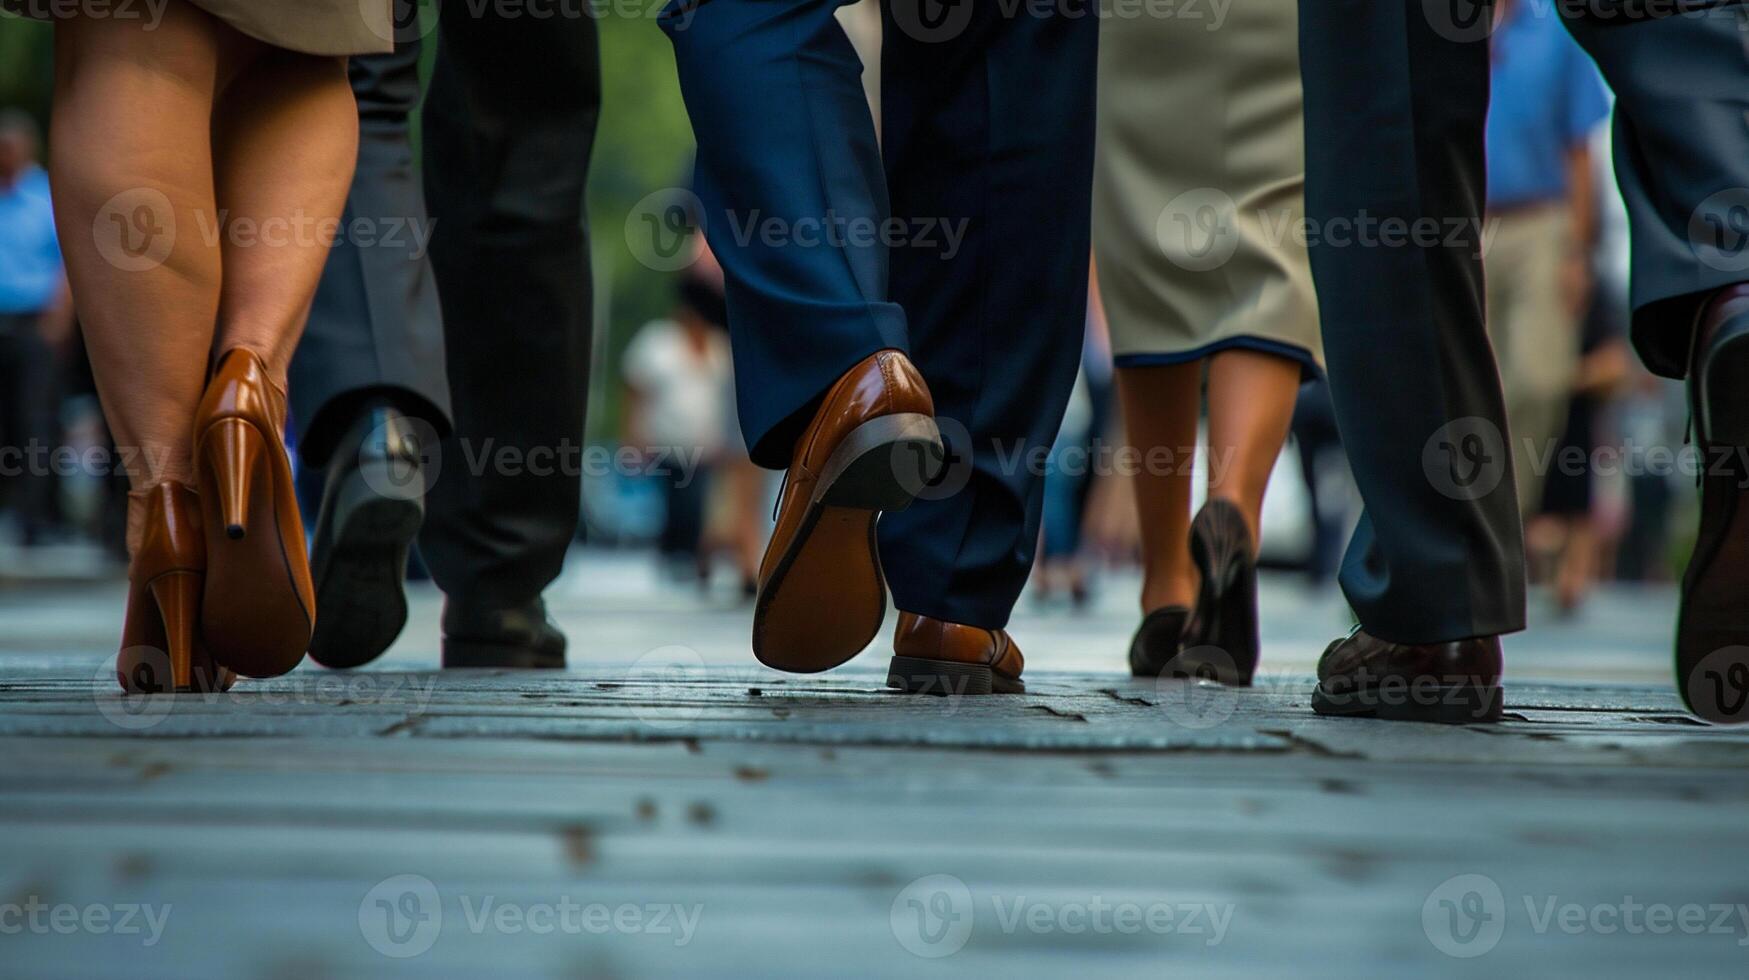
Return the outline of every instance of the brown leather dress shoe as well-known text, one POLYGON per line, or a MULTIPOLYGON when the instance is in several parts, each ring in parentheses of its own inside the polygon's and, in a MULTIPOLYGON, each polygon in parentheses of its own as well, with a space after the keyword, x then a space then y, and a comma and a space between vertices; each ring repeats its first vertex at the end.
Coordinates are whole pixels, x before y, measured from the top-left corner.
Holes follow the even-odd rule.
POLYGON ((929 393, 917 369, 901 351, 884 349, 859 362, 835 383, 797 443, 779 500, 776 521, 760 570, 752 639, 755 656, 767 666, 794 672, 820 672, 847 662, 869 644, 885 616, 885 591, 874 529, 880 512, 905 508, 939 472, 945 456, 929 393))
POLYGON ((1504 661, 1498 636, 1486 636, 1436 644, 1408 645, 1381 641, 1358 627, 1326 648, 1318 667, 1319 682, 1312 695, 1312 707, 1317 714, 1457 724, 1498 721, 1503 703, 1500 681, 1504 661))
POLYGON ((1701 517, 1696 543, 1682 583, 1675 652, 1678 689, 1691 712, 1716 723, 1749 723, 1749 283, 1722 289, 1701 311, 1693 341, 1689 385, 1694 424, 1701 455, 1701 517))
POLYGON ((1023 656, 1007 632, 953 623, 901 611, 894 641, 895 655, 890 665, 887 686, 911 692, 939 695, 968 695, 1024 693, 1025 689, 1021 676, 1024 666, 1023 656))

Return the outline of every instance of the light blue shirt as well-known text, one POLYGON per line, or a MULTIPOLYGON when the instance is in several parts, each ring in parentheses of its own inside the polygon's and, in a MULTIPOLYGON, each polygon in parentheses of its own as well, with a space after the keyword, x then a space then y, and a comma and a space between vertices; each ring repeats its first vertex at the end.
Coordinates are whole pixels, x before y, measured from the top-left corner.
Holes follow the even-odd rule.
POLYGON ((62 279, 62 263, 55 231, 47 175, 40 167, 30 166, 10 187, 0 187, 0 314, 28 314, 48 309, 57 297, 62 279))
POLYGON ((1552 0, 1514 0, 1505 18, 1492 35, 1491 101, 1486 130, 1487 194, 1491 208, 1561 200, 1568 192, 1568 151, 1585 140, 1609 112, 1608 93, 1594 64, 1569 34, 1552 0))

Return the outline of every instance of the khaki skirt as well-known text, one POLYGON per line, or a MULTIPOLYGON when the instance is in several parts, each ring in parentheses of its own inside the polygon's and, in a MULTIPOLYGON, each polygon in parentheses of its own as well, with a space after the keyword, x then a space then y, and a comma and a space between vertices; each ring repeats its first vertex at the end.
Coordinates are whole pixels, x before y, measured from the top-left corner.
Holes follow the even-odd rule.
POLYGON ((1115 0, 1102 20, 1093 233, 1100 287, 1118 365, 1170 364, 1194 360, 1228 347, 1248 347, 1300 360, 1313 372, 1322 368, 1322 350, 1303 225, 1304 147, 1296 4, 1291 0, 1228 4, 1223 23, 1185 16, 1148 16, 1146 6, 1115 0))
MULTIPOLYGON (((390 0, 183 0, 223 21, 241 33, 279 48, 314 55, 336 56, 387 52, 393 50, 394 28, 390 0)), ((0 7, 9 13, 50 21, 61 19, 78 10, 80 5, 70 0, 0 0, 0 7)), ((130 9, 140 18, 149 17, 156 6, 141 1, 132 5, 113 4, 108 8, 115 17, 130 9)))

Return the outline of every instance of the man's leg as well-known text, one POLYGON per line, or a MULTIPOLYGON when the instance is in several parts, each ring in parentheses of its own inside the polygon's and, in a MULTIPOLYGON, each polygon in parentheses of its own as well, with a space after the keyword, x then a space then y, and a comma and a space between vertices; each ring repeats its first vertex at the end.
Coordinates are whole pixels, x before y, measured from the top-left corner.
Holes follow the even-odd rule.
POLYGON ((1482 717, 1498 716, 1498 635, 1524 627, 1523 549, 1499 378, 1484 327, 1480 248, 1484 191, 1483 131, 1488 97, 1488 4, 1477 5, 1474 23, 1439 22, 1438 7, 1415 0, 1318 0, 1301 5, 1301 32, 1307 140, 1307 209, 1311 225, 1310 258, 1317 283, 1335 414, 1366 509, 1340 576, 1363 630, 1328 652, 1319 675, 1357 698, 1319 710, 1381 714, 1416 705, 1380 706, 1373 701, 1377 677, 1355 679, 1384 662, 1422 663, 1405 674, 1475 680, 1451 700, 1482 717))
POLYGON ((908 343, 904 314, 887 297, 887 191, 858 59, 833 13, 843 0, 722 0, 693 4, 677 0, 664 10, 661 23, 675 47, 681 85, 699 144, 695 180, 705 231, 723 267, 741 423, 753 460, 767 467, 788 467, 775 525, 760 572, 752 645, 759 660, 778 669, 807 672, 829 669, 860 653, 880 627, 886 598, 872 530, 880 513, 910 502, 939 462, 940 444, 927 387, 905 354, 908 343))
POLYGON ((1003 628, 1032 567, 1043 502, 1042 461, 1055 441, 1078 368, 1086 317, 1098 19, 1091 8, 1074 2, 1005 15, 996 5, 962 4, 970 18, 957 33, 931 29, 901 5, 885 6, 882 94, 884 151, 895 217, 905 225, 891 256, 892 294, 910 317, 913 355, 930 387, 950 457, 946 476, 910 508, 884 518, 879 539, 896 605, 908 613, 989 630, 1003 628))
POLYGON ((441 446, 441 471, 433 485, 420 546, 447 601, 444 619, 446 665, 562 666, 564 639, 546 619, 540 594, 559 572, 577 526, 591 331, 590 267, 584 228, 584 187, 600 100, 596 23, 591 17, 473 16, 468 4, 442 5, 439 54, 424 119, 426 191, 433 220, 431 252, 443 307, 454 429, 441 446))
POLYGON ((355 667, 379 656, 397 637, 408 614, 402 586, 410 547, 423 518, 424 475, 419 464, 440 432, 448 430, 449 395, 436 287, 425 252, 431 228, 409 137, 410 118, 419 103, 419 42, 414 39, 390 53, 352 58, 349 69, 360 117, 359 155, 340 234, 329 254, 304 333, 290 367, 290 400, 300 426, 299 453, 306 467, 326 470, 322 500, 315 519, 311 561, 319 611, 310 656, 328 667, 355 667))
POLYGON ((1749 7, 1721 4, 1710 9, 1645 20, 1582 15, 1566 19, 1570 31, 1597 63, 1616 94, 1614 152, 1617 175, 1629 215, 1633 262, 1631 285, 1633 342, 1650 369, 1667 377, 1688 377, 1704 471, 1701 481, 1701 523, 1683 584, 1675 651, 1678 689, 1693 712, 1717 722, 1749 722, 1749 533, 1749 331, 1749 254, 1749 36, 1749 7))

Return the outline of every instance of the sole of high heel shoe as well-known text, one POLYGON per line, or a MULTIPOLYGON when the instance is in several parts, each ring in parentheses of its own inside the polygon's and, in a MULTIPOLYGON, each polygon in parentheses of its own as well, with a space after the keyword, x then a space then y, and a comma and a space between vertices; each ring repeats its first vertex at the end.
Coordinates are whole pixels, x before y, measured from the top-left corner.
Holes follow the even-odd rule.
POLYGON ((404 585, 410 549, 424 520, 424 505, 418 497, 385 497, 372 487, 392 485, 365 473, 365 467, 387 467, 392 464, 373 461, 346 476, 342 485, 325 501, 318 519, 312 558, 312 572, 320 614, 308 648, 312 660, 332 669, 350 669, 369 663, 387 650, 403 629, 409 614, 404 585))
POLYGON ((909 693, 949 697, 1025 693, 1024 680, 1003 675, 986 666, 899 656, 893 656, 885 685, 909 693))
POLYGON ((207 552, 207 572, 201 610, 201 631, 217 663, 241 675, 256 678, 280 676, 297 666, 309 646, 315 615, 305 602, 298 584, 301 566, 308 575, 301 536, 290 548, 280 530, 284 517, 300 524, 295 514, 281 515, 280 508, 292 504, 289 469, 278 441, 241 418, 215 421, 197 441, 196 452, 207 552), (224 471, 235 464, 219 455, 225 445, 247 440, 257 441, 248 463, 250 472, 240 475, 224 471), (225 507, 225 495, 240 486, 248 491, 240 507, 225 507), (270 457, 278 453, 280 466, 270 457))
POLYGON ((821 472, 800 527, 756 599, 752 647, 759 662, 787 672, 812 673, 834 668, 855 657, 873 640, 885 615, 886 588, 878 554, 875 525, 881 512, 903 510, 940 472, 945 453, 935 420, 922 414, 899 414, 875 418, 852 431, 833 452, 821 472))
POLYGON ((1312 709, 1319 715, 1338 717, 1369 717, 1383 720, 1449 724, 1493 723, 1499 721, 1503 712, 1503 690, 1498 684, 1460 683, 1417 687, 1405 683, 1401 688, 1369 688, 1338 694, 1328 693, 1321 683, 1312 692, 1312 709))
MULTIPOLYGON (((1249 532, 1243 530, 1243 518, 1236 512, 1221 516, 1220 526, 1211 527, 1212 521, 1194 521, 1190 541, 1191 557, 1202 575, 1196 617, 1206 617, 1209 623, 1203 636, 1186 640, 1187 649, 1174 659, 1174 668, 1202 670, 1225 685, 1250 686, 1260 657, 1260 638, 1257 611, 1257 580, 1255 563, 1250 554, 1249 532), (1198 652, 1195 647, 1213 647, 1198 652)), ((1205 676, 1194 672, 1186 676, 1205 676)))

